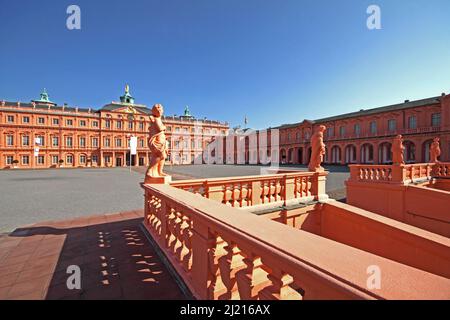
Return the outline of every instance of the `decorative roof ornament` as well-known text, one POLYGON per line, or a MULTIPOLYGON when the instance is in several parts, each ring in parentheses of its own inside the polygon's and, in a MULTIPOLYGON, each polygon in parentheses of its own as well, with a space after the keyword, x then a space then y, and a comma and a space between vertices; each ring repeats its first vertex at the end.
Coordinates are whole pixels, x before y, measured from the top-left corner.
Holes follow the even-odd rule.
POLYGON ((184 113, 185 116, 190 117, 191 116, 190 111, 188 106, 186 104, 185 108, 184 113))
POLYGON ((46 90, 46 88, 44 88, 42 93, 40 93, 40 99, 38 100, 32 100, 32 102, 34 102, 38 104, 49 104, 56 105, 56 104, 52 102, 49 98, 49 96, 46 90))
POLYGON ((38 101, 45 102, 50 102, 48 92, 47 94, 46 88, 44 88, 42 93, 40 95, 40 100, 38 101))
POLYGON ((120 97, 120 99, 121 103, 132 104, 134 104, 134 98, 131 96, 129 86, 127 83, 125 86, 125 91, 124 95, 120 97))

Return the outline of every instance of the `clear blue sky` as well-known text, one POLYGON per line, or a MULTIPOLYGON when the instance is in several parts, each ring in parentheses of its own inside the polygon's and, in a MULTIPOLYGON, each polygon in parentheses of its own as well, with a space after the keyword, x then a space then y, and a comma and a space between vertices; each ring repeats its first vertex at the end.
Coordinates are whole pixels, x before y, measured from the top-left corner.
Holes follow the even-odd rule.
POLYGON ((347 112, 433 96, 450 91, 450 1, 446 0, 343 0, 339 1, 263 0, 156 0, 101 1, 97 0, 19 1, 0 0, 0 99, 27 101, 36 98, 45 86, 53 101, 77 106, 98 108, 120 96, 127 82, 137 102, 149 105, 163 103, 167 114, 181 114, 185 105, 189 105, 193 114, 199 117, 228 121, 233 125, 242 124, 245 114, 249 120, 249 127, 260 128, 324 117, 347 112), (381 6, 382 30, 368 30, 366 26, 366 9, 371 3, 381 6), (66 27, 66 9, 71 3, 81 6, 81 30, 69 31, 66 27))

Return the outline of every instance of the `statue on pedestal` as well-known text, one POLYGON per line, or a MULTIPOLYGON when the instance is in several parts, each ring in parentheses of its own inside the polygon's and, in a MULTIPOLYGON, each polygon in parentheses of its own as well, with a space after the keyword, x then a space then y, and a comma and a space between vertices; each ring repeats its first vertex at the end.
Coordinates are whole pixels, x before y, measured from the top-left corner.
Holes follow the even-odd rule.
POLYGON ((152 109, 152 114, 150 117, 150 124, 148 145, 151 153, 149 166, 147 170, 144 183, 168 183, 172 178, 163 172, 166 157, 168 156, 168 150, 165 132, 166 128, 161 119, 163 112, 163 106, 159 104, 155 104, 152 109))
POLYGON ((394 165, 398 165, 405 164, 404 159, 404 151, 403 140, 402 135, 397 135, 394 139, 392 145, 392 160, 394 165))
POLYGON ((324 168, 320 165, 323 161, 323 157, 326 151, 325 146, 323 139, 324 132, 326 128, 324 125, 319 125, 321 126, 317 127, 315 133, 311 137, 311 156, 308 168, 311 171, 317 172, 324 171, 324 168))
POLYGON ((437 137, 435 137, 432 142, 430 148, 430 163, 435 163, 439 162, 438 159, 439 155, 440 157, 441 151, 439 141, 440 139, 437 137))

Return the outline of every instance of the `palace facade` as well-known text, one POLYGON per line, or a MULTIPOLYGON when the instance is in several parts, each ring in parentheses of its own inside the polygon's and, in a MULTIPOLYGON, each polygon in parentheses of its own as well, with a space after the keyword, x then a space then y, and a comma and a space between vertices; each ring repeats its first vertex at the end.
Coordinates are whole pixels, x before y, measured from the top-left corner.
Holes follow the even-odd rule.
POLYGON ((305 120, 299 123, 283 125, 273 129, 279 129, 280 143, 280 163, 308 164, 311 152, 310 139, 312 133, 316 126, 325 125, 327 129, 324 138, 326 149, 324 163, 331 164, 352 164, 356 163, 369 164, 388 164, 392 162, 391 147, 391 142, 396 135, 401 134, 404 140, 405 151, 404 158, 406 163, 421 163, 429 161, 430 145, 434 137, 439 137, 441 150, 440 161, 450 161, 450 95, 443 95, 415 101, 404 101, 403 103, 366 110, 362 109, 356 112, 315 120, 305 120))
MULTIPOLYGON (((112 102, 99 109, 70 107, 65 104, 60 106, 50 100, 46 90, 41 94, 39 100, 34 100, 28 103, 1 101, 0 108, 0 168, 41 168, 64 167, 103 167, 148 166, 149 151, 147 143, 151 108, 141 104, 136 105, 127 85, 125 91, 118 102, 112 102), (137 137, 137 155, 130 155, 130 140, 132 136, 137 137)), ((166 127, 170 153, 168 161, 173 164, 188 164, 193 162, 195 157, 201 157, 203 150, 217 134, 226 134, 228 123, 204 119, 197 119, 191 115, 187 106, 183 116, 162 116, 166 127)))

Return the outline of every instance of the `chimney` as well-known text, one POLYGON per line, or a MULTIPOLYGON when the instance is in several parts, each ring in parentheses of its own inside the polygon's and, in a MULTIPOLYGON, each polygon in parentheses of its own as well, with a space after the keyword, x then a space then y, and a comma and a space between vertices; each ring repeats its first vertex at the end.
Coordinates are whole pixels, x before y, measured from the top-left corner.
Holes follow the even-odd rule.
POLYGON ((410 102, 410 100, 404 100, 404 103, 406 103, 410 102))

